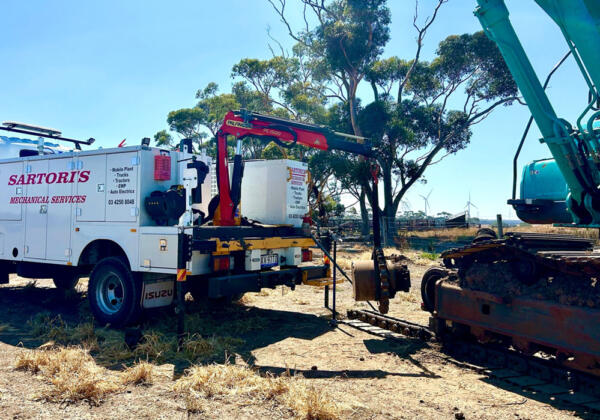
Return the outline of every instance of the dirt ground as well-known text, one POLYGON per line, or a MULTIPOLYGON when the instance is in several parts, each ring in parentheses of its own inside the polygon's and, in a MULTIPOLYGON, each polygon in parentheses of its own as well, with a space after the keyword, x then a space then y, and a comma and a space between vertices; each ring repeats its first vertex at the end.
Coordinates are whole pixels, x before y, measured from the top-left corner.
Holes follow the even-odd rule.
MULTIPOLYGON (((13 419, 38 418, 235 418, 318 418, 381 419, 386 418, 505 419, 572 418, 571 412, 528 397, 521 392, 448 362, 435 347, 410 340, 404 342, 381 339, 343 325, 333 328, 329 324, 330 312, 323 307, 323 289, 302 285, 294 291, 281 288, 246 294, 240 303, 223 312, 204 312, 191 302, 188 311, 190 334, 212 335, 213 344, 227 329, 236 340, 228 362, 252 366, 264 377, 287 375, 301 376, 302 389, 315 392, 318 404, 331 403, 334 407, 329 415, 311 414, 274 399, 257 400, 252 394, 234 390, 225 394, 191 394, 203 408, 191 411, 189 399, 174 391, 175 380, 185 375, 191 363, 224 363, 225 355, 204 359, 186 360, 168 349, 147 354, 131 353, 111 361, 106 352, 109 334, 99 341, 100 335, 108 333, 98 327, 79 342, 64 331, 75 331, 88 317, 85 300, 85 281, 78 286, 79 293, 65 295, 54 288, 49 280, 40 280, 34 286, 30 281, 14 277, 9 284, 0 287, 0 418, 13 419), (117 375, 136 359, 147 359, 154 364, 154 379, 150 385, 127 385, 104 395, 96 401, 48 399, 48 391, 57 386, 52 376, 15 369, 15 364, 23 354, 54 338, 54 345, 86 345, 91 335, 100 344, 91 347, 90 354, 101 369, 101 375, 117 375), (194 311, 200 311, 202 322, 195 318, 194 311), (61 325, 50 328, 58 320, 61 325)), ((409 265, 413 284, 411 293, 401 293, 391 305, 391 315, 426 324, 429 314, 420 310, 419 280, 428 266, 436 263, 411 252, 409 265)), ((151 315, 141 326, 143 332, 158 331, 157 337, 167 337, 173 325, 171 312, 163 311, 151 315)), ((361 306, 353 304, 351 286, 348 282, 339 285, 337 296, 338 311, 343 314, 347 308, 361 306)), ((360 253, 343 254, 342 265, 361 257, 360 253)), ((297 399, 309 398, 298 394, 297 399)))

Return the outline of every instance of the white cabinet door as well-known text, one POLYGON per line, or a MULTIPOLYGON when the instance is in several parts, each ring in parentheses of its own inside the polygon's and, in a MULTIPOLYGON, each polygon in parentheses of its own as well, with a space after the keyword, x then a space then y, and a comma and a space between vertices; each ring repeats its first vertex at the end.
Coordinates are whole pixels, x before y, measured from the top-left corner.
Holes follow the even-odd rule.
MULTIPOLYGON (((25 186, 19 183, 19 179, 23 173, 23 162, 15 162, 0 165, 0 183, 6 190, 6 195, 0 199, 0 220, 13 221, 18 221, 22 219, 22 202, 24 194, 24 190, 25 186)), ((20 180, 23 181, 24 177, 20 180)))
POLYGON ((106 154, 99 155, 81 156, 76 164, 76 170, 79 171, 76 184, 77 195, 76 214, 76 221, 80 222, 89 221, 105 221, 106 197, 106 154))
POLYGON ((46 259, 58 261, 67 261, 70 254, 71 224, 72 211, 75 199, 74 194, 74 182, 70 182, 73 169, 73 161, 70 157, 63 159, 53 159, 49 160, 49 172, 58 174, 57 180, 64 182, 56 182, 48 185, 48 195, 49 199, 47 220, 46 259))
POLYGON ((33 161, 24 162, 25 179, 32 182, 25 185, 27 204, 25 204, 25 241, 24 258, 46 259, 47 220, 48 200, 48 183, 44 181, 45 177, 43 174, 48 174, 48 160, 33 161), (38 184, 38 178, 40 178, 40 182, 38 184))
POLYGON ((139 213, 139 209, 140 203, 137 202, 138 164, 138 152, 129 152, 125 153, 116 153, 107 155, 106 204, 106 221, 117 222, 135 222, 139 213))

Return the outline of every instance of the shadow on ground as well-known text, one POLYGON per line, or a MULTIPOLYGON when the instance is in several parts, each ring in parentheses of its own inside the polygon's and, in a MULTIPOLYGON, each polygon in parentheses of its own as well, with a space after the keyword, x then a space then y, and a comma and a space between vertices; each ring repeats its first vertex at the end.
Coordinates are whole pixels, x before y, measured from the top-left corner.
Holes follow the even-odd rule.
MULTIPOLYGON (((125 331, 106 328, 94 325, 84 293, 65 292, 52 287, 30 286, 7 285, 0 287, 0 341, 10 345, 33 349, 50 342, 62 345, 82 345, 90 349, 90 353, 98 363, 106 367, 119 370, 139 359, 149 360, 158 363, 173 363, 177 376, 193 363, 224 363, 235 354, 241 356, 247 364, 254 365, 256 361, 252 352, 291 337, 306 340, 312 340, 332 330, 329 319, 310 314, 259 308, 237 304, 210 310, 207 306, 188 301, 186 313, 186 337, 182 351, 177 351, 176 318, 171 309, 150 312, 139 325, 125 331), (131 347, 125 343, 133 330, 138 345, 131 347)), ((390 375, 433 377, 424 367, 420 366, 422 372, 413 374, 400 374, 378 369, 332 370, 328 371, 318 370, 294 371, 310 378, 346 377, 351 378, 382 378, 390 375)), ((372 353, 390 352, 409 359, 418 366, 411 355, 421 348, 413 342, 399 343, 392 340, 365 340, 365 347, 372 353)), ((286 372, 285 368, 270 366, 255 366, 261 370, 277 374, 286 372)))
MULTIPOLYGON (((503 379, 483 373, 481 381, 496 387, 523 397, 521 401, 505 404, 507 409, 511 406, 517 406, 526 403, 528 399, 533 400, 550 405, 558 409, 568 411, 573 415, 581 418, 590 419, 600 419, 598 411, 588 409, 580 405, 575 404, 571 404, 552 394, 552 392, 564 392, 559 389, 567 390, 561 386, 556 386, 543 380, 536 380, 536 378, 528 377, 531 381, 531 385, 518 385, 513 376, 522 377, 527 377, 526 373, 521 376, 517 373, 510 377, 503 379), (550 392, 544 392, 535 389, 535 385, 545 385, 546 383, 550 392)), ((490 362, 481 359, 481 354, 476 352, 471 353, 458 351, 453 347, 446 349, 443 346, 439 351, 448 351, 452 356, 452 360, 469 365, 478 367, 485 372, 505 371, 512 370, 513 366, 510 366, 508 360, 506 365, 490 362)), ((574 401, 580 400, 583 401, 590 396, 585 394, 587 390, 583 389, 581 390, 572 390, 571 395, 574 401)), ((600 395, 594 398, 600 401, 600 395)))

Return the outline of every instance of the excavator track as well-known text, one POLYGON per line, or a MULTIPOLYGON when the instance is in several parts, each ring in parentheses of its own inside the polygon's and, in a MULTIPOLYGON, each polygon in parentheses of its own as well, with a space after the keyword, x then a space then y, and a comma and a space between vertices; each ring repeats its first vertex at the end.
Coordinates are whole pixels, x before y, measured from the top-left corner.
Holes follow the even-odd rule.
POLYGON ((467 246, 446 251, 441 255, 444 265, 455 277, 461 287, 496 294, 507 301, 516 296, 529 296, 538 300, 552 300, 567 305, 573 305, 590 308, 600 308, 600 284, 595 280, 600 278, 600 252, 593 249, 593 240, 564 235, 558 235, 519 233, 508 233, 505 239, 487 240, 467 246))
POLYGON ((593 240, 565 235, 522 233, 507 233, 506 238, 479 242, 466 246, 445 251, 441 256, 445 266, 449 268, 462 268, 478 259, 496 260, 523 258, 534 262, 544 269, 576 276, 586 275, 593 276, 600 276, 600 252, 593 250, 593 240))
POLYGON ((440 356, 446 361, 462 368, 468 369, 486 376, 510 390, 514 390, 525 396, 562 408, 575 411, 579 415, 600 416, 600 379, 591 375, 569 369, 542 355, 526 355, 514 349, 480 343, 465 335, 455 333, 438 319, 430 318, 433 329, 401 319, 366 310, 348 310, 344 324, 382 338, 406 342, 407 339, 424 342, 441 351, 440 356))

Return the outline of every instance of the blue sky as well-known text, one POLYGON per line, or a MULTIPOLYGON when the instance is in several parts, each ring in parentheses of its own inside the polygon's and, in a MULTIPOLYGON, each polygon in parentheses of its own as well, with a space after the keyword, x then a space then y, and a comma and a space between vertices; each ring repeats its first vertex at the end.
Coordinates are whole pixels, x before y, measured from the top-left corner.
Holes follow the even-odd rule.
MULTIPOLYGON (((0 120, 15 120, 58 128, 67 136, 78 138, 95 137, 101 147, 115 146, 125 137, 130 145, 166 127, 166 115, 171 110, 195 105, 195 91, 213 80, 225 91, 232 85, 231 66, 244 57, 270 58, 268 30, 288 48, 292 45, 284 28, 266 0, 176 1, 80 1, 4 0, 2 4, 0 50, 0 120)), ((412 210, 423 209, 423 201, 418 195, 430 193, 430 213, 442 211, 457 212, 462 210, 470 193, 481 217, 492 217, 501 212, 505 218, 516 218, 505 203, 511 192, 513 154, 530 113, 524 106, 498 108, 486 121, 475 127, 470 148, 449 157, 426 171, 427 184, 416 186, 406 197, 412 210)), ((542 79, 568 48, 558 29, 533 1, 507 0, 513 23, 539 75, 542 79)), ((471 0, 449 0, 425 40, 424 58, 432 57, 438 42, 447 36, 481 30, 472 12, 476 2, 471 0)), ((587 89, 573 61, 569 59, 553 79, 548 92, 559 115, 573 122, 585 104, 587 89)), ((391 39, 385 51, 386 56, 412 57, 415 46, 412 20, 413 0, 388 0, 392 13, 391 39)), ((538 143, 539 131, 533 129, 521 155, 521 162, 549 156, 546 147, 538 143)), ((432 9, 434 0, 421 0, 420 5, 423 17, 432 9)))

